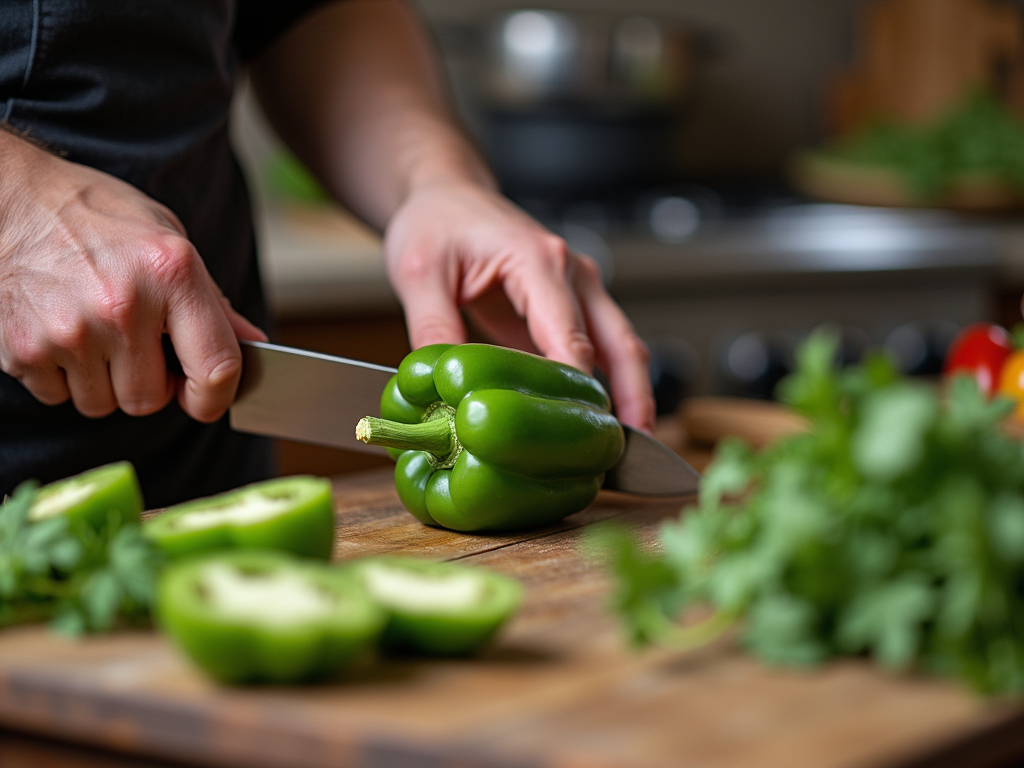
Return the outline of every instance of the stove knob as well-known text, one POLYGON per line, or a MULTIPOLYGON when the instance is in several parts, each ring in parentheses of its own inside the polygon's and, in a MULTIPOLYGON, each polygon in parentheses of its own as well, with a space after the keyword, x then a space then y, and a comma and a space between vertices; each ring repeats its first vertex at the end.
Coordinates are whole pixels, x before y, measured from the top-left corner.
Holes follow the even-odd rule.
POLYGON ((905 375, 933 376, 941 373, 946 352, 958 330, 958 326, 948 321, 916 322, 905 323, 895 327, 886 336, 883 347, 893 360, 899 371, 905 375))
POLYGON ((697 206, 687 198, 678 196, 665 196, 657 199, 652 203, 648 213, 648 225, 651 231, 659 240, 669 243, 676 243, 684 241, 697 231, 701 220, 700 212, 697 206))
POLYGON ((560 233, 571 250, 591 257, 597 264, 601 273, 602 282, 607 286, 613 278, 615 265, 611 250, 606 241, 599 233, 585 226, 574 224, 565 224, 560 228, 560 233))
POLYGON ((921 328, 912 323, 906 323, 893 328, 886 336, 883 347, 893 361, 900 372, 905 375, 913 375, 923 368, 928 358, 928 342, 921 328))
POLYGON ((683 398, 689 394, 695 381, 699 365, 699 357, 693 346, 685 340, 673 337, 665 337, 646 341, 650 355, 648 368, 656 403, 657 415, 673 414, 678 408, 683 398))
POLYGON ((841 326, 839 333, 839 346, 837 364, 841 367, 857 364, 862 360, 870 345, 869 335, 862 329, 852 326, 841 326))
POLYGON ((762 333, 750 332, 737 337, 727 344, 720 359, 723 390, 728 394, 763 399, 772 399, 777 384, 791 369, 791 351, 788 344, 762 333))

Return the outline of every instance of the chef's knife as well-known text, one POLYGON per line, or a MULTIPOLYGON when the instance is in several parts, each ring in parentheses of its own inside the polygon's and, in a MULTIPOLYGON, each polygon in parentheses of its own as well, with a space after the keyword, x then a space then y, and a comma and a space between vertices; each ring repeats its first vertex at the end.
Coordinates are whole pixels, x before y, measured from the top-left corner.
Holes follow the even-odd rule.
MULTIPOLYGON (((230 424, 235 430, 356 451, 384 454, 384 448, 366 445, 355 438, 355 425, 363 416, 379 414, 380 394, 395 369, 359 361, 266 343, 242 341, 243 371, 237 397, 230 409, 230 424)), ((673 496, 690 494, 697 489, 700 476, 691 466, 666 446, 647 434, 626 427, 626 448, 620 461, 606 473, 603 488, 647 496, 673 496)))

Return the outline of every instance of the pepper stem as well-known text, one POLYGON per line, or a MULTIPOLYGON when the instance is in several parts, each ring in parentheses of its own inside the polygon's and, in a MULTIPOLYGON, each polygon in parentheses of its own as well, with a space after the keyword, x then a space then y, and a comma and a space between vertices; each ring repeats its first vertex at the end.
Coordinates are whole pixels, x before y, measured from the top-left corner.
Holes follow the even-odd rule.
POLYGON ((453 419, 438 408, 434 416, 423 422, 416 424, 407 424, 369 416, 365 417, 359 421, 356 427, 356 438, 367 444, 399 449, 425 451, 442 460, 450 456, 459 445, 454 436, 453 419))

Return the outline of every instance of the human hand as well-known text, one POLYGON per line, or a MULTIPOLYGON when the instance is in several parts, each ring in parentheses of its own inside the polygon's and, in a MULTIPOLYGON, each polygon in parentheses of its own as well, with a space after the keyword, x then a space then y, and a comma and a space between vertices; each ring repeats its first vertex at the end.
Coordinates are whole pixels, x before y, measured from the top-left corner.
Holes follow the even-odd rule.
POLYGON ((492 190, 491 174, 453 119, 427 35, 407 2, 388 2, 327 4, 308 15, 257 58, 251 67, 254 87, 275 128, 339 201, 370 223, 386 227, 385 250, 390 280, 404 306, 412 345, 464 342, 467 337, 460 310, 464 308, 477 325, 500 343, 533 351, 589 371, 595 362, 608 374, 619 419, 647 431, 654 427, 654 403, 646 367, 647 353, 627 319, 603 288, 595 263, 568 250, 565 244, 492 190))
POLYGON ((468 338, 459 308, 464 308, 473 321, 498 343, 540 353, 590 373, 595 364, 607 374, 618 417, 624 423, 649 432, 654 430, 655 407, 647 368, 648 352, 626 316, 603 288, 598 267, 591 258, 571 252, 562 239, 549 232, 501 196, 480 185, 467 182, 427 186, 413 191, 390 220, 385 237, 385 255, 391 282, 404 307, 413 348, 435 343, 462 343, 468 338))
POLYGON ((228 306, 175 214, 132 186, 102 172, 52 156, 18 137, 0 130, 0 336, 0 370, 17 379, 42 403, 57 405, 71 399, 79 412, 88 417, 104 417, 118 408, 133 416, 158 412, 176 396, 183 410, 203 423, 218 419, 232 402, 242 368, 238 339, 266 340, 265 334, 228 306), (168 373, 160 340, 166 332, 182 365, 184 377, 177 379, 168 373))

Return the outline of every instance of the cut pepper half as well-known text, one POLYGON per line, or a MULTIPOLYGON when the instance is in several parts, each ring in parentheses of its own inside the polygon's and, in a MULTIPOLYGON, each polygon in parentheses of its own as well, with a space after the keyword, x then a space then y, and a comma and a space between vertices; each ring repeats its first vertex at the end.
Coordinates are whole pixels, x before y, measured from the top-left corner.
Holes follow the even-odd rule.
POLYGON ((38 490, 27 517, 34 522, 63 515, 73 524, 83 524, 98 530, 114 518, 121 524, 140 524, 140 514, 144 507, 141 491, 133 465, 129 462, 125 461, 103 466, 44 486, 38 490))
POLYGON ((334 530, 334 513, 331 486, 327 480, 306 476, 295 476, 253 484, 220 495, 193 501, 172 507, 144 524, 144 532, 162 551, 173 557, 223 549, 261 549, 285 551, 302 557, 329 559, 333 548, 334 530))
POLYGON ((171 565, 160 578, 157 595, 156 614, 158 623, 198 666, 217 680, 228 684, 313 682, 331 679, 371 656, 388 617, 357 582, 339 569, 270 552, 239 551, 204 556, 171 565))
POLYGON ((383 646, 392 651, 437 656, 465 656, 477 652, 519 608, 523 597, 522 587, 516 580, 487 570, 458 564, 429 562, 412 558, 380 557, 357 560, 348 567, 374 600, 386 610, 390 617, 383 638, 383 646))

